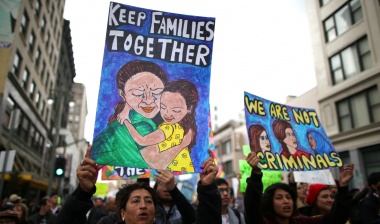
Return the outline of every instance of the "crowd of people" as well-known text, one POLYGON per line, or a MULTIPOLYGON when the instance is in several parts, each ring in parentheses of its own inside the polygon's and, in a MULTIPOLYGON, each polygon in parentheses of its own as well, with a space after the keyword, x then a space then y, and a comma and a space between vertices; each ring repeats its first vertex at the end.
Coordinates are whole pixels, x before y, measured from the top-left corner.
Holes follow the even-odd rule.
POLYGON ((23 203, 22 198, 14 194, 1 204, 0 223, 57 224, 64 223, 133 224, 137 223, 156 224, 190 224, 194 223, 201 224, 243 224, 247 223, 270 224, 323 224, 327 223, 348 224, 373 224, 380 223, 380 172, 373 173, 368 177, 367 188, 361 190, 348 188, 349 182, 353 178, 354 164, 347 164, 340 169, 340 177, 335 186, 319 184, 296 183, 290 174, 289 184, 281 183, 272 184, 263 191, 262 173, 258 166, 259 160, 255 152, 248 153, 247 162, 252 168, 251 176, 246 179, 247 187, 243 195, 240 191, 236 199, 226 179, 217 178, 218 169, 211 152, 209 158, 203 163, 197 188, 198 201, 196 205, 190 203, 176 186, 174 175, 166 170, 159 170, 153 189, 146 180, 141 179, 132 184, 122 186, 115 196, 109 196, 105 200, 93 197, 96 190, 95 184, 100 166, 96 165, 94 160, 90 159, 91 145, 76 172, 80 184, 66 199, 61 208, 58 202, 58 195, 54 194, 39 200, 38 206, 28 206, 23 203))

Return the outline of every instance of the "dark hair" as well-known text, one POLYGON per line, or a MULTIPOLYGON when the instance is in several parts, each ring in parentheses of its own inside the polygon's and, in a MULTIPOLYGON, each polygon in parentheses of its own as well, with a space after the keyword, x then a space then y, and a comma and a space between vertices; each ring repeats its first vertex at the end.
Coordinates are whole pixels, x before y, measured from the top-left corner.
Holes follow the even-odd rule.
POLYGON ((264 127, 263 127, 260 125, 252 125, 251 127, 250 125, 248 132, 250 142, 250 147, 251 151, 252 151, 256 152, 261 151, 260 142, 260 134, 264 131, 265 131, 264 127))
POLYGON ((191 149, 195 144, 197 132, 197 127, 195 118, 196 114, 195 110, 197 106, 198 100, 198 92, 196 86, 192 83, 186 80, 180 79, 179 80, 175 80, 171 82, 164 88, 163 92, 167 92, 178 93, 185 99, 186 105, 189 111, 182 120, 178 122, 182 127, 184 129, 184 133, 187 134, 190 129, 192 130, 192 138, 191 142, 188 147, 189 152, 191 152, 191 149))
POLYGON ((375 173, 371 173, 368 177, 367 181, 368 183, 368 185, 372 190, 373 191, 378 189, 372 189, 371 185, 376 185, 379 181, 380 183, 380 172, 373 172, 375 173))
POLYGON ((149 185, 144 182, 135 182, 134 184, 126 185, 122 185, 122 189, 121 187, 116 195, 116 200, 117 212, 120 216, 120 211, 123 209, 125 209, 126 204, 129 199, 132 192, 136 190, 144 189, 144 190, 148 191, 152 198, 155 207, 156 209, 157 201, 157 196, 154 190, 149 185))
POLYGON ((296 200, 297 196, 296 192, 292 190, 292 189, 289 185, 282 183, 275 183, 266 188, 262 198, 261 205, 262 213, 264 217, 270 220, 274 219, 276 215, 275 210, 274 212, 273 203, 274 195, 277 189, 281 189, 289 193, 290 194, 293 201, 293 212, 292 216, 294 216, 298 214, 298 212, 296 200))
POLYGON ((39 205, 39 207, 43 206, 47 204, 47 201, 50 201, 50 199, 47 195, 45 198, 44 196, 41 200, 40 198, 39 205))
MULTIPOLYGON (((145 72, 149 72, 155 75, 162 80, 162 81, 165 87, 168 82, 168 78, 166 74, 159 66, 152 62, 148 61, 135 60, 127 63, 122 66, 118 72, 116 79, 116 81, 118 89, 124 90, 125 85, 128 80, 133 76, 139 73, 145 72)), ((110 116, 109 120, 108 125, 115 121, 117 119, 117 115, 122 111, 125 106, 126 101, 122 100, 114 107, 114 114, 110 116)))
POLYGON ((22 212, 22 216, 20 220, 22 221, 26 221, 28 217, 28 207, 23 203, 18 203, 14 205, 14 208, 19 207, 21 208, 22 212))
POLYGON ((275 120, 272 125, 272 128, 275 136, 280 143, 283 149, 283 153, 288 156, 291 155, 287 146, 283 141, 286 137, 285 129, 289 128, 292 129, 292 128, 291 124, 283 120, 275 120))
POLYGON ((228 186, 230 185, 228 183, 225 179, 221 178, 215 178, 216 185, 219 186, 224 184, 228 186))

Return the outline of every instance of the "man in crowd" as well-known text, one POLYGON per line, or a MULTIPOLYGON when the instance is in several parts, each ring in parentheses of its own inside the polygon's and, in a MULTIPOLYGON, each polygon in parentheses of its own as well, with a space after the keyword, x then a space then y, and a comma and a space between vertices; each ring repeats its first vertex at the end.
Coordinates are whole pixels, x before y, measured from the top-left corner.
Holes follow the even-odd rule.
POLYGON ((377 172, 370 174, 367 180, 369 189, 370 189, 370 195, 365 198, 362 202, 360 208, 360 216, 362 220, 362 223, 367 224, 380 224, 380 197, 379 199, 380 193, 380 172, 377 172))
POLYGON ((50 200, 51 206, 51 210, 53 214, 58 214, 61 209, 60 203, 58 202, 59 198, 58 194, 57 193, 53 193, 52 195, 51 193, 50 200))
POLYGON ((228 183, 225 179, 220 178, 216 178, 215 180, 221 196, 222 202, 222 212, 221 210, 222 218, 222 224, 228 224, 226 223, 233 224, 245 224, 245 222, 244 215, 237 210, 230 207, 230 203, 231 199, 230 192, 231 190, 228 183))
POLYGON ((155 176, 157 177, 156 182, 154 188, 156 190, 159 200, 155 215, 155 223, 160 224, 169 224, 176 223, 180 224, 193 223, 196 221, 196 215, 195 211, 190 203, 180 191, 177 187, 175 183, 174 176, 170 171, 165 170, 161 170, 159 175, 155 176), (184 222, 185 219, 189 222, 184 222))
POLYGON ((28 224, 38 224, 42 223, 51 224, 55 224, 57 220, 57 217, 51 211, 51 207, 50 198, 48 197, 43 197, 39 202, 39 209, 38 213, 36 213, 30 216, 28 222, 28 224))

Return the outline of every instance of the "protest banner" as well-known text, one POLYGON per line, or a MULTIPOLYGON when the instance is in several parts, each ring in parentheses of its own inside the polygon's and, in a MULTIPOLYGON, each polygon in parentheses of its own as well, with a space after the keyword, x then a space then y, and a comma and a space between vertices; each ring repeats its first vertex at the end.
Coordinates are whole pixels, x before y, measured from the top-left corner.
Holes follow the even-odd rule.
POLYGON ((110 168, 117 166, 128 169, 134 168, 149 169, 164 169, 186 173, 201 172, 201 165, 208 157, 208 131, 209 97, 212 49, 214 37, 215 19, 208 17, 201 17, 171 13, 135 7, 114 2, 110 2, 102 69, 91 157, 97 164, 106 165, 110 168))
POLYGON ((300 182, 312 184, 318 183, 322 184, 331 185, 336 185, 335 181, 330 170, 318 170, 314 171, 307 171, 309 172, 301 171, 293 171, 295 182, 300 182))
POLYGON ((260 160, 259 165, 261 169, 268 170, 291 171, 289 170, 301 171, 318 170, 327 169, 331 167, 340 167, 343 165, 342 161, 325 132, 315 110, 313 109, 293 107, 267 100, 249 93, 245 91, 244 96, 244 104, 247 130, 250 144, 250 150, 255 151, 260 160))

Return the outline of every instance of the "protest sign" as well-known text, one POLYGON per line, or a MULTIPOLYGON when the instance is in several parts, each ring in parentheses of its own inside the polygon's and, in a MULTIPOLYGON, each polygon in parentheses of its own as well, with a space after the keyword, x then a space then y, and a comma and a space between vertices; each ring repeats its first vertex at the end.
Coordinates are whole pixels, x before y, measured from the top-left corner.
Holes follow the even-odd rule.
POLYGON ((246 92, 244 94, 244 104, 247 130, 250 144, 250 150, 255 151, 260 160, 259 166, 262 170, 272 170, 287 171, 294 170, 303 171, 327 169, 331 167, 341 167, 343 164, 337 152, 328 138, 314 109, 302 108, 294 107, 270 101, 246 92))
POLYGON ((97 164, 108 165, 107 168, 120 167, 131 170, 131 167, 143 169, 164 169, 186 173, 201 172, 201 165, 209 156, 207 151, 208 140, 209 91, 211 67, 212 49, 214 37, 215 19, 208 17, 201 17, 171 13, 135 7, 114 2, 110 2, 102 69, 91 157, 97 164))

